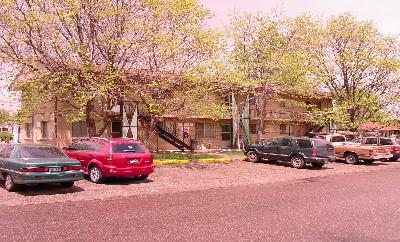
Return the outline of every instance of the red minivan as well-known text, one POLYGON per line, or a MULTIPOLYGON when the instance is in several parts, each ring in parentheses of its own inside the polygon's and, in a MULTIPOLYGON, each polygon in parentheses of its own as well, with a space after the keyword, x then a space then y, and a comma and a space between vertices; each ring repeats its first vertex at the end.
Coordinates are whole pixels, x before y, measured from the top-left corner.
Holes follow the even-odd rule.
POLYGON ((89 175, 91 181, 95 183, 100 183, 107 177, 134 177, 140 180, 145 180, 154 170, 153 157, 150 151, 140 142, 136 140, 125 138, 80 138, 76 140, 68 147, 63 148, 64 152, 71 158, 76 159, 80 161, 85 173, 89 175))

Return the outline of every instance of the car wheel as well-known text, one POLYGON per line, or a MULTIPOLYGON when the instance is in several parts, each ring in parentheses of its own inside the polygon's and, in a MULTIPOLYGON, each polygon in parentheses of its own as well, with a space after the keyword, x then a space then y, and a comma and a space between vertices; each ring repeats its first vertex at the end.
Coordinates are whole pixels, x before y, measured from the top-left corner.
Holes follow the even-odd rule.
POLYGON ((247 160, 251 162, 259 162, 260 159, 257 153, 258 152, 253 151, 249 151, 247 154, 247 160))
POLYGON ((8 173, 5 177, 4 186, 5 189, 10 192, 14 192, 19 190, 21 186, 17 184, 15 184, 11 175, 9 174, 8 173))
POLYGON ((347 164, 356 164, 360 161, 359 160, 356 154, 352 153, 347 153, 345 156, 345 160, 347 164))
POLYGON ((393 157, 388 159, 390 160, 388 161, 396 161, 400 158, 398 157, 393 157))
POLYGON ((297 168, 298 169, 304 168, 306 164, 304 158, 298 155, 296 155, 291 158, 291 164, 293 168, 297 168))
POLYGON ((136 176, 135 179, 137 180, 141 180, 142 181, 147 179, 149 175, 138 175, 140 176, 136 176))
POLYGON ((312 166, 316 168, 322 168, 324 165, 324 163, 311 163, 312 166))
POLYGON ((61 183, 61 187, 65 188, 69 188, 73 186, 74 185, 74 181, 70 181, 72 182, 63 182, 61 183))
POLYGON ((89 171, 89 175, 91 182, 95 183, 99 183, 102 182, 103 178, 103 176, 100 169, 97 165, 93 165, 90 169, 89 171))

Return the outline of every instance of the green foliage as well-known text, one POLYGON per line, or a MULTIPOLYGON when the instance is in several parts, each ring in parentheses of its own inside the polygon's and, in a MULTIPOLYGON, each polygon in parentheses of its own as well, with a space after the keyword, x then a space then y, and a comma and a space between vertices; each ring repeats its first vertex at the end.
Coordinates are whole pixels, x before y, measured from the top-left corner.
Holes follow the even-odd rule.
POLYGON ((1 133, 0 131, 0 141, 7 143, 8 143, 12 140, 13 136, 11 132, 6 131, 2 131, 1 133))
POLYGON ((0 109, 0 125, 12 120, 12 116, 5 110, 0 109))

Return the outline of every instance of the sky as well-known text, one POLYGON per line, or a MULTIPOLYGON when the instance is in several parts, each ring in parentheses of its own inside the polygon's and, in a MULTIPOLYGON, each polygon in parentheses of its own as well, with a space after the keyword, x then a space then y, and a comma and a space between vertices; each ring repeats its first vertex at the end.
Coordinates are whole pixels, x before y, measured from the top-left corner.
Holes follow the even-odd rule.
POLYGON ((361 20, 372 20, 381 31, 386 34, 400 34, 400 0, 199 0, 208 9, 212 11, 215 16, 210 22, 213 27, 222 27, 229 22, 229 15, 234 11, 248 11, 253 12, 262 11, 269 12, 274 8, 283 9, 284 15, 289 16, 295 16, 307 13, 325 18, 329 18, 330 16, 345 12, 350 12, 361 20))

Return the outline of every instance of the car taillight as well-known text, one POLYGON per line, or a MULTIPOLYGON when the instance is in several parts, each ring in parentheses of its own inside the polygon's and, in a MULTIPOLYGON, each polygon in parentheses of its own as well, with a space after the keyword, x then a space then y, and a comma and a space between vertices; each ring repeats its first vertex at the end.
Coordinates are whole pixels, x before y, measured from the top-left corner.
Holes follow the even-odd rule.
POLYGON ((313 149, 311 153, 313 155, 317 155, 317 150, 315 149, 313 149))
POLYGON ((27 168, 22 168, 18 170, 21 172, 47 172, 50 170, 46 167, 25 167, 27 168))
POLYGON ((369 155, 372 156, 374 154, 374 150, 370 149, 372 150, 369 150, 369 155))
POLYGON ((399 147, 395 145, 396 146, 392 146, 392 151, 398 151, 399 149, 399 147))
POLYGON ((83 168, 80 166, 66 166, 62 169, 65 171, 69 171, 80 170, 83 168))

